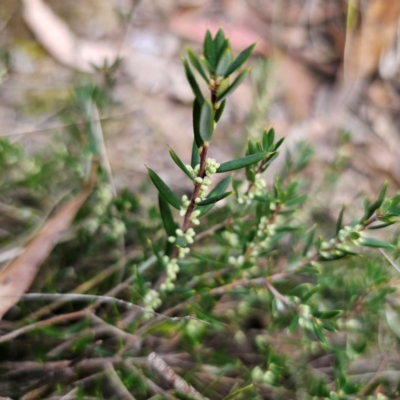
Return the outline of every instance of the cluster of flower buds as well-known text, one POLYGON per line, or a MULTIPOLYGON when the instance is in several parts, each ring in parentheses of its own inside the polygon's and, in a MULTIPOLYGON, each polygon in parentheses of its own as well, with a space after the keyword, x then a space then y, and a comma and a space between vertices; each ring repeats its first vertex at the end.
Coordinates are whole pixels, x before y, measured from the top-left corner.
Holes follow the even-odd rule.
POLYGON ((256 173, 255 178, 253 194, 257 196, 262 195, 266 187, 266 183, 264 179, 262 178, 260 173, 256 173))
POLYGON ((276 232, 276 228, 275 224, 268 224, 268 220, 266 216, 262 216, 258 225, 257 234, 257 236, 261 237, 262 236, 267 235, 268 237, 273 236, 276 232))
POLYGON ((229 264, 231 264, 237 267, 241 267, 243 264, 245 260, 244 256, 242 255, 241 255, 236 258, 232 256, 231 255, 228 259, 229 264))
POLYGON ((174 243, 176 241, 177 237, 181 237, 182 238, 189 244, 195 243, 194 242, 195 232, 193 228, 188 228, 186 232, 183 232, 183 230, 178 228, 178 229, 175 230, 176 238, 175 236, 171 236, 167 239, 170 243, 174 243))
POLYGON ((163 256, 163 260, 166 266, 166 270, 167 276, 164 282, 161 284, 160 289, 162 291, 172 290, 174 287, 174 281, 176 280, 177 274, 179 271, 179 266, 177 260, 178 259, 173 258, 171 259, 167 256, 163 256))
POLYGON ((144 306, 146 309, 150 310, 154 310, 158 308, 162 303, 159 293, 153 289, 150 289, 145 295, 143 300, 144 306))

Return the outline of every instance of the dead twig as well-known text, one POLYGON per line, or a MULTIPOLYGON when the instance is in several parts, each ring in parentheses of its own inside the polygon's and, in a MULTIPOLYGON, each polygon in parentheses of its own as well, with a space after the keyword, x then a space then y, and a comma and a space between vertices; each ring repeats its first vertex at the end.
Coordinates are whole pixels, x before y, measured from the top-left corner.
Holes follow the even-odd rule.
POLYGON ((148 355, 148 360, 151 366, 164 378, 173 385, 176 390, 182 393, 200 400, 209 400, 203 396, 194 388, 190 385, 182 378, 170 367, 166 363, 161 357, 154 352, 153 352, 148 355))

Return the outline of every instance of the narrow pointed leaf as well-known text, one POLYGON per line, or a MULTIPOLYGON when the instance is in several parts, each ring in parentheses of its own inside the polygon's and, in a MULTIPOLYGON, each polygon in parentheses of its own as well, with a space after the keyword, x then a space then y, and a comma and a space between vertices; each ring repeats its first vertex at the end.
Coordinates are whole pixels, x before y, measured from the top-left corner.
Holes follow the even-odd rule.
POLYGON ((388 185, 388 184, 389 183, 385 182, 382 188, 377 200, 369 206, 368 211, 368 215, 371 216, 372 216, 375 211, 381 207, 385 198, 388 185))
POLYGON ((208 83, 209 79, 206 74, 202 65, 199 59, 193 52, 191 49, 187 49, 187 52, 189 56, 190 61, 193 66, 199 73, 206 82, 208 83))
MULTIPOLYGON (((240 395, 245 391, 253 388, 254 385, 252 384, 249 385, 239 389, 225 397, 221 400, 231 400, 236 398, 240 395)), ((242 396, 241 398, 243 398, 242 396)))
POLYGON ((201 105, 198 99, 196 97, 193 104, 192 118, 193 124, 194 137, 197 147, 200 148, 203 146, 203 141, 200 134, 200 123, 201 105))
POLYGON ((193 180, 193 176, 192 175, 188 170, 184 164, 177 155, 172 148, 169 148, 169 152, 171 156, 171 157, 178 167, 192 180, 193 180))
POLYGON ((183 58, 182 60, 187 78, 193 92, 196 98, 201 103, 205 100, 203 96, 196 80, 194 76, 186 59, 183 58))
POLYGON ((245 157, 239 159, 226 162, 221 164, 217 171, 217 173, 221 173, 231 171, 245 167, 251 165, 260 161, 268 157, 268 156, 273 153, 262 152, 257 154, 249 155, 245 157))
POLYGON ((222 101, 223 100, 234 92, 237 88, 243 81, 246 77, 250 70, 249 67, 241 72, 230 86, 218 96, 218 101, 222 101))
POLYGON ((237 57, 229 66, 225 73, 225 77, 229 76, 231 74, 243 65, 245 62, 250 56, 255 46, 255 44, 253 44, 247 48, 240 53, 237 57))
POLYGON ((204 206, 213 204, 227 197, 233 193, 233 191, 229 192, 226 192, 216 196, 210 197, 197 204, 200 206, 204 206))
MULTIPOLYGON (((231 181, 231 177, 229 176, 220 181, 212 191, 211 191, 207 197, 207 199, 218 195, 222 193, 226 190, 229 185, 231 181)), ((211 205, 197 207, 201 212, 201 216, 202 216, 212 209, 213 205, 215 204, 209 204, 211 205)))
POLYGON ((154 184, 159 192, 169 204, 170 204, 175 208, 179 210, 180 210, 181 206, 180 200, 178 198, 172 191, 165 183, 152 169, 148 168, 148 172, 151 179, 154 184))
POLYGON ((153 243, 149 238, 148 241, 151 246, 153 251, 156 256, 157 259, 159 263, 163 268, 164 269, 166 269, 166 266, 163 259, 161 255, 153 243))
POLYGON ((274 128, 271 128, 268 132, 268 147, 272 145, 274 141, 275 137, 275 132, 274 128))
POLYGON ((322 343, 326 343, 326 339, 319 326, 314 325, 313 328, 313 330, 316 336, 322 343))
POLYGON ((210 68, 210 73, 214 73, 215 66, 216 62, 216 55, 215 48, 210 31, 208 29, 204 40, 204 45, 203 49, 205 58, 207 61, 210 68))
POLYGON ((175 231, 177 227, 177 223, 174 221, 172 213, 169 204, 159 192, 158 197, 159 207, 161 216, 163 223, 163 225, 168 236, 175 236, 175 231))
POLYGON ((336 226, 336 236, 342 228, 342 224, 343 216, 345 208, 345 207, 346 206, 342 205, 341 211, 340 211, 336 226))
POLYGON ((218 122, 220 119, 222 115, 226 104, 226 100, 224 100, 219 104, 219 108, 216 110, 214 118, 215 122, 218 122))
POLYGON ((145 283, 143 277, 143 275, 139 273, 137 266, 135 264, 134 269, 135 275, 139 293, 142 296, 144 296, 146 291, 146 288, 145 283))
POLYGON ((274 151, 277 151, 285 139, 286 138, 282 138, 277 142, 276 143, 274 149, 274 151))
POLYGON ((224 76, 225 72, 227 69, 231 61, 231 52, 229 48, 226 48, 219 58, 216 68, 215 73, 216 76, 224 76))
POLYGON ((200 165, 200 158, 199 149, 197 145, 195 140, 193 140, 192 149, 191 160, 191 164, 192 168, 195 168, 199 163, 200 165))
POLYGON ((316 227, 314 226, 307 235, 306 242, 302 254, 303 257, 306 256, 313 242, 316 229, 316 227))
POLYGON ((265 151, 267 151, 269 147, 269 140, 268 133, 264 128, 262 142, 264 150, 265 151))
POLYGON ((361 237, 359 240, 359 243, 364 246, 376 248, 393 248, 393 246, 391 243, 384 241, 372 238, 361 237))
POLYGON ((214 45, 215 51, 217 55, 220 54, 220 51, 224 44, 226 40, 225 37, 223 30, 220 28, 217 33, 214 39, 214 45))
POLYGON ((209 142, 212 138, 213 132, 213 120, 214 122, 213 107, 211 101, 205 100, 201 106, 200 117, 199 131, 201 139, 205 142, 209 142))

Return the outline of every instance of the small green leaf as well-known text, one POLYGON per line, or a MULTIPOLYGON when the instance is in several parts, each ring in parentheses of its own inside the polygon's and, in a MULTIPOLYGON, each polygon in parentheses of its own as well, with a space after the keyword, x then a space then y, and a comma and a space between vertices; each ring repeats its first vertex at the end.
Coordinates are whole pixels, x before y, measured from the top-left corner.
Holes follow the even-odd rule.
POLYGON ((236 89, 243 81, 246 77, 250 70, 250 68, 247 68, 241 72, 230 86, 219 95, 218 96, 218 101, 222 101, 223 100, 234 92, 236 89))
POLYGON ((372 216, 375 211, 381 207, 385 199, 386 194, 387 190, 388 184, 389 183, 385 182, 381 190, 377 200, 369 206, 367 214, 369 215, 368 219, 369 218, 372 216))
POLYGON ((209 78, 207 76, 201 63, 199 59, 190 48, 186 50, 189 56, 190 61, 193 66, 199 73, 207 83, 209 82, 209 78))
POLYGON ((320 328, 320 327, 315 324, 313 326, 313 330, 318 339, 323 343, 326 343, 326 339, 320 328))
POLYGON ((336 236, 342 228, 343 212, 344 214, 345 207, 343 204, 336 224, 336 236))
POLYGON ((250 56, 255 46, 255 44, 253 44, 247 48, 240 53, 237 57, 229 66, 225 73, 225 77, 229 76, 230 75, 244 64, 245 62, 250 56))
POLYGON ((298 325, 299 321, 299 317, 300 318, 298 314, 296 314, 290 324, 288 328, 288 332, 291 333, 293 333, 298 325))
POLYGON ((376 248, 393 248, 393 246, 391 243, 384 241, 372 238, 361 237, 359 240, 359 244, 363 246, 371 247, 376 248))
POLYGON ((328 319, 335 317, 341 313, 341 310, 327 310, 325 311, 321 311, 319 316, 318 316, 319 318, 328 319))
POLYGON ((224 45, 225 41, 226 41, 224 33, 222 29, 220 28, 217 33, 213 41, 215 50, 215 52, 217 55, 221 53, 221 50, 224 45))
POLYGON ((163 223, 163 225, 168 236, 175 236, 175 231, 177 227, 177 225, 173 218, 173 217, 169 204, 159 192, 158 194, 158 199, 160 212, 163 223))
POLYGON ((233 191, 229 192, 227 192, 211 197, 209 197, 199 203, 198 202, 198 206, 204 206, 213 204, 227 197, 233 193, 233 191))
POLYGON ((245 391, 253 388, 253 384, 251 384, 249 385, 239 389, 225 397, 221 400, 231 400, 242 394, 245 391))
POLYGON ((197 98, 195 98, 193 105, 192 117, 193 123, 194 138, 197 146, 200 149, 203 145, 203 141, 200 134, 200 123, 201 105, 197 98))
MULTIPOLYGON (((216 196, 222 193, 226 190, 229 185, 231 181, 231 177, 229 176, 220 181, 216 186, 209 194, 206 199, 216 196)), ((201 217, 205 214, 210 210, 211 210, 214 205, 215 204, 209 204, 211 205, 197 207, 201 212, 201 217)))
POLYGON ((262 160, 266 158, 273 153, 262 152, 257 154, 249 155, 245 157, 238 159, 226 162, 221 164, 217 171, 217 173, 221 173, 231 171, 249 166, 262 160))
POLYGON ((205 100, 201 106, 199 131, 201 137, 204 142, 208 142, 212 139, 213 131, 213 120, 214 122, 213 107, 211 101, 205 100))
POLYGON ((193 169, 198 165, 200 164, 200 158, 199 149, 197 145, 195 140, 193 140, 192 148, 191 161, 191 165, 193 169))
POLYGON ((277 142, 276 143, 274 149, 274 151, 277 151, 285 139, 286 138, 282 138, 277 142))
POLYGON ((178 237, 174 243, 174 245, 179 246, 177 247, 183 248, 187 247, 187 242, 184 238, 180 237, 178 237))
POLYGON ((305 303, 315 294, 322 289, 320 285, 315 285, 314 287, 305 293, 302 299, 303 302, 305 303))
POLYGON ((255 173, 254 169, 250 168, 247 168, 246 171, 246 176, 249 182, 252 182, 250 183, 255 184, 255 173))
POLYGON ((324 329, 332 332, 336 332, 336 329, 334 325, 329 322, 325 321, 321 321, 321 325, 324 329))
POLYGON ((208 29, 205 36, 203 50, 205 58, 210 68, 210 73, 214 73, 215 66, 216 62, 216 53, 214 43, 211 34, 209 30, 208 29))
POLYGON ((150 244, 157 259, 159 263, 163 268, 164 269, 166 269, 166 266, 162 257, 157 249, 150 239, 148 239, 148 241, 150 244))
POLYGON ((152 169, 148 168, 147 168, 151 179, 161 195, 163 196, 165 200, 175 208, 179 210, 180 210, 181 206, 180 200, 178 198, 165 183, 152 169))
POLYGON ((182 57, 182 60, 184 67, 187 79, 196 98, 201 103, 205 100, 203 96, 196 80, 194 76, 186 59, 182 57))
POLYGON ((219 121, 222 115, 226 104, 226 100, 223 100, 219 105, 219 106, 215 113, 214 119, 216 123, 219 121))
POLYGON ((248 155, 251 155, 257 153, 257 149, 255 144, 250 140, 252 139, 248 139, 248 155))
POLYGON ((177 166, 192 180, 193 180, 193 177, 186 167, 172 148, 169 148, 169 152, 171 156, 171 157, 177 166))
POLYGON ((313 242, 316 229, 315 225, 314 227, 312 227, 308 234, 306 239, 306 243, 303 250, 302 255, 303 257, 306 256, 313 242))
POLYGON ((141 296, 144 296, 146 292, 146 288, 144 280, 142 274, 140 274, 136 265, 134 267, 134 271, 136 278, 137 285, 138 287, 138 291, 141 296))
POLYGON ((231 61, 232 56, 229 48, 226 48, 219 58, 215 71, 215 75, 218 76, 224 76, 225 72, 227 69, 231 61))

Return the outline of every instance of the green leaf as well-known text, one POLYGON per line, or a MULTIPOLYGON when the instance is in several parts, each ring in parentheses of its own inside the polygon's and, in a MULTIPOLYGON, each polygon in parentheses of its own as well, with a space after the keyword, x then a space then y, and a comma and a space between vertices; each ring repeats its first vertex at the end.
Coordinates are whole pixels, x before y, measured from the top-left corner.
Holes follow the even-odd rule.
POLYGON ((178 167, 192 180, 193 180, 193 177, 186 167, 177 155, 172 148, 169 148, 169 152, 171 156, 171 157, 178 167))
POLYGON ((336 224, 336 236, 342 228, 343 212, 344 214, 345 207, 343 204, 336 224))
POLYGON ((134 268, 134 272, 136 277, 136 281, 138 286, 138 291, 141 296, 144 296, 146 292, 146 288, 145 283, 143 277, 143 275, 139 273, 137 266, 135 264, 134 268))
POLYGON ((246 176, 249 182, 252 182, 250 183, 255 184, 255 172, 253 168, 247 168, 246 171, 246 176))
POLYGON ((321 290, 321 286, 319 285, 315 285, 314 287, 305 293, 302 299, 303 302, 305 303, 316 293, 321 290))
POLYGON ((231 52, 229 48, 226 48, 219 58, 215 71, 215 75, 218 76, 224 76, 226 70, 231 62, 231 58, 232 58, 231 52))
POLYGON ((207 76, 201 63, 199 59, 190 48, 186 50, 189 56, 190 61, 193 66, 199 73, 207 83, 209 82, 209 78, 207 76))
POLYGON ((165 200, 175 208, 179 210, 180 210, 181 206, 180 200, 178 198, 165 183, 152 169, 148 168, 147 169, 149 174, 152 181, 158 190, 160 194, 164 197, 165 200))
POLYGON ((216 62, 216 53, 214 43, 211 34, 209 30, 208 29, 205 36, 203 50, 205 58, 207 61, 210 68, 210 73, 214 73, 215 66, 216 62))
POLYGON ((233 191, 229 192, 226 192, 212 197, 208 197, 204 200, 199 203, 198 202, 198 206, 204 206, 213 204, 227 197, 233 193, 233 191))
POLYGON ((201 105, 197 98, 194 100, 192 113, 193 125, 194 137, 196 144, 199 149, 203 146, 203 141, 200 134, 200 123, 201 105))
POLYGON ((328 319, 332 318, 340 314, 341 312, 341 310, 328 310, 324 311, 321 311, 319 316, 318 316, 319 318, 328 319))
POLYGON ((255 144, 250 140, 252 139, 248 139, 248 155, 251 155, 257 153, 257 149, 255 144))
POLYGON ((391 243, 384 241, 372 238, 361 237, 359 240, 359 244, 364 246, 376 248, 393 248, 393 246, 391 243))
POLYGON ((191 164, 192 168, 194 168, 198 165, 200 164, 200 158, 199 149, 197 145, 195 140, 193 140, 192 149, 191 160, 191 164))
POLYGON ((255 46, 255 44, 253 44, 247 48, 240 53, 237 57, 229 66, 225 73, 225 77, 229 76, 230 75, 244 64, 245 62, 250 56, 255 46))
POLYGON ((303 258, 304 257, 306 256, 313 242, 316 229, 316 228, 317 227, 313 226, 307 235, 306 241, 302 254, 303 258))
POLYGON ((249 385, 239 389, 225 397, 221 400, 231 400, 235 398, 239 395, 240 395, 245 391, 253 388, 254 385, 252 384, 249 385))
POLYGON ((285 139, 286 138, 282 138, 277 142, 276 143, 274 149, 274 151, 277 151, 285 139))
POLYGON ((298 325, 299 321, 299 317, 300 318, 298 314, 296 314, 290 324, 288 328, 288 332, 291 333, 293 333, 298 325))
POLYGON ((222 49, 226 41, 224 32, 223 32, 222 28, 220 28, 217 33, 213 41, 216 55, 218 55, 221 53, 221 49, 222 49))
POLYGON ((187 247, 187 242, 184 238, 180 237, 177 237, 175 243, 174 241, 174 245, 180 247, 180 248, 184 248, 187 247))
POLYGON ((219 121, 222 115, 226 104, 226 100, 223 100, 219 105, 219 106, 215 113, 214 119, 216 123, 219 121))
POLYGON ((222 101, 223 100, 234 92, 237 88, 243 81, 246 77, 250 70, 250 68, 247 68, 240 73, 231 85, 220 94, 218 96, 218 101, 222 101))
POLYGON ((208 142, 212 139, 213 131, 213 125, 214 121, 213 108, 211 101, 205 100, 201 106, 200 117, 199 131, 201 137, 204 142, 208 142))
POLYGON ((203 96, 196 80, 194 76, 186 59, 182 57, 182 60, 184 67, 187 79, 196 98, 201 103, 205 100, 203 96))
POLYGON ((329 322, 325 321, 321 321, 321 325, 324 329, 332 332, 336 332, 336 329, 334 325, 329 322))
POLYGON ((159 192, 158 194, 158 199, 160 212, 163 223, 163 225, 168 236, 175 236, 175 231, 177 227, 177 225, 173 218, 173 217, 169 204, 159 192))
POLYGON ((166 266, 162 257, 155 246, 149 238, 148 241, 150 244, 154 253, 155 254, 158 261, 161 266, 165 269, 166 269, 166 266))
POLYGON ((217 173, 221 173, 231 171, 249 166, 258 162, 266 158, 273 153, 262 152, 257 154, 249 155, 245 157, 238 159, 226 162, 221 164, 217 171, 217 173))
POLYGON ((372 216, 375 211, 381 207, 385 198, 387 190, 388 184, 389 183, 385 182, 381 190, 377 200, 372 204, 370 205, 368 209, 368 213, 369 217, 368 218, 372 216))
MULTIPOLYGON (((231 181, 231 177, 229 176, 220 181, 216 186, 209 194, 206 199, 217 196, 225 191, 229 185, 231 181)), ((202 216, 208 212, 210 210, 211 210, 215 203, 205 206, 201 206, 197 208, 201 211, 202 216)))
POLYGON ((313 330, 318 339, 323 343, 326 343, 326 339, 320 328, 320 327, 315 324, 313 326, 313 330))

